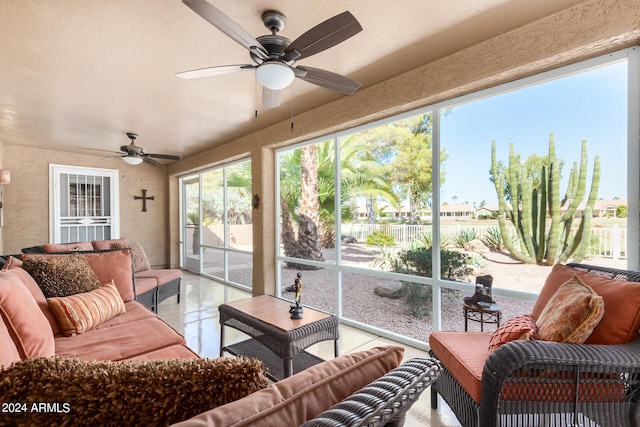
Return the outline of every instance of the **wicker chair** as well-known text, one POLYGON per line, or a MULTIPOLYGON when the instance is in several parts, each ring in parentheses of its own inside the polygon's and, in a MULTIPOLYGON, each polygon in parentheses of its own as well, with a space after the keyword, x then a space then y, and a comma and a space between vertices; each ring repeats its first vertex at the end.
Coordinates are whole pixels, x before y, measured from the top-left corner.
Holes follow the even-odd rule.
MULTIPOLYGON (((481 403, 474 401, 444 365, 442 374, 431 387, 431 408, 437 408, 437 394, 441 395, 456 415, 463 426, 632 426, 640 426, 640 337, 631 343, 619 345, 567 344, 539 341, 514 341, 502 346, 489 355, 482 372, 481 403)), ((579 264, 567 264, 575 269, 594 275, 622 281, 640 282, 640 273, 579 264)))
POLYGON ((386 426, 403 426, 406 413, 410 407, 419 397, 422 392, 437 378, 441 371, 440 364, 435 359, 427 358, 415 358, 407 361, 362 389, 356 392, 331 408, 305 423, 302 427, 351 427, 364 426, 373 427, 386 426))

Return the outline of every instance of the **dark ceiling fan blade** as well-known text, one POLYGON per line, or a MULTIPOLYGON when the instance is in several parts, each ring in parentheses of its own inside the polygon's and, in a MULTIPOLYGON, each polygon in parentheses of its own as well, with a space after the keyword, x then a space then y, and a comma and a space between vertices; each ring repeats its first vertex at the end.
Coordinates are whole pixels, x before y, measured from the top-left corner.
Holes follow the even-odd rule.
POLYGON ((99 160, 107 160, 111 159, 118 158, 126 157, 127 156, 124 152, 123 154, 110 156, 104 157, 103 157, 99 160))
POLYGON ((361 84, 358 82, 339 74, 321 69, 310 67, 300 66, 296 68, 306 71, 306 76, 299 78, 310 83, 326 88, 345 95, 352 95, 360 88, 361 84))
POLYGON ((263 86, 262 100, 262 104, 264 109, 271 109, 279 107, 281 103, 282 94, 282 90, 273 90, 263 86))
POLYGON ((254 65, 246 64, 240 64, 238 65, 231 65, 211 67, 193 70, 177 73, 176 76, 185 79, 189 79, 213 76, 232 73, 243 70, 252 70, 256 67, 254 65))
POLYGON ((284 60, 288 61, 301 59, 318 53, 334 46, 346 40, 361 31, 362 27, 353 15, 350 12, 346 11, 321 23, 307 31, 291 43, 285 50, 284 60))
POLYGON ((161 165, 161 163, 156 160, 145 156, 146 157, 142 157, 143 161, 156 166, 161 165))
POLYGON ((99 149, 84 147, 76 147, 83 150, 99 151, 114 154, 119 155, 124 154, 122 155, 126 155, 126 153, 118 152, 111 150, 107 150, 99 149))
POLYGON ((176 155, 158 154, 152 154, 146 153, 142 156, 145 158, 155 158, 159 159, 176 160, 181 160, 181 157, 176 155))
POLYGON ((263 47, 255 38, 229 17, 220 10, 205 0, 183 0, 183 3, 190 8, 204 19, 213 25, 219 30, 238 43, 256 54, 263 59, 267 59, 268 55, 263 47))

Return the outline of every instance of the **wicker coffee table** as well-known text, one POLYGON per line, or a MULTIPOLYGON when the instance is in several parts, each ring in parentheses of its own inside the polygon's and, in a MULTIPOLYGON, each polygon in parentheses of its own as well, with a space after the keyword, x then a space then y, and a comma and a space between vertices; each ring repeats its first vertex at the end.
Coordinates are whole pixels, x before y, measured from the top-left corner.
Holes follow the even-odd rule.
POLYGON ((324 360, 303 350, 321 341, 334 340, 334 355, 338 356, 339 321, 337 317, 332 315, 305 307, 302 319, 294 320, 290 318, 289 310, 291 303, 282 299, 265 295, 219 305, 221 330, 220 337, 220 356, 226 351, 231 354, 258 358, 264 362, 268 369, 267 376, 275 382, 323 361, 324 360), (224 346, 225 326, 234 328, 250 336, 247 340, 224 346))

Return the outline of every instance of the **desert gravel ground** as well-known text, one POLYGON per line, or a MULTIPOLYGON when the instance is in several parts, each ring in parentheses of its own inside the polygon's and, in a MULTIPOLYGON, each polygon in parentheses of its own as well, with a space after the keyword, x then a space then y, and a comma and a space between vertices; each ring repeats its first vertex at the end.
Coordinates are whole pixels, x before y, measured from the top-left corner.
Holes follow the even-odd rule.
MULTIPOLYGON (((380 286, 392 288, 399 286, 399 282, 383 278, 350 273, 343 273, 343 316, 423 341, 428 341, 428 336, 432 329, 431 316, 417 318, 411 315, 407 302, 403 299, 393 299, 376 295, 375 288, 380 286)), ((494 287, 539 293, 552 267, 533 265, 524 265, 504 252, 488 252, 481 254, 482 263, 473 275, 492 274, 494 287)), ((336 306, 336 283, 334 269, 302 271, 303 279, 302 303, 307 305, 335 312, 336 306)), ((464 320, 462 312, 462 297, 472 295, 471 291, 442 292, 442 330, 464 330, 464 320)), ((343 263, 371 269, 371 263, 376 255, 374 248, 359 244, 343 245, 342 258, 343 263)), ((530 312, 534 303, 494 295, 494 300, 502 307, 502 322, 515 316, 530 312)), ((583 262, 625 269, 626 264, 624 260, 614 260, 602 258, 593 258, 583 262)), ((282 272, 283 285, 292 284, 298 270, 284 268, 282 272)), ((325 254, 325 260, 330 261, 335 258, 335 251, 327 250, 325 254)), ((479 330, 479 323, 469 322, 469 330, 479 330)), ((485 325, 485 332, 496 328, 492 325, 485 325)), ((469 277, 469 283, 474 283, 474 277, 469 277)))

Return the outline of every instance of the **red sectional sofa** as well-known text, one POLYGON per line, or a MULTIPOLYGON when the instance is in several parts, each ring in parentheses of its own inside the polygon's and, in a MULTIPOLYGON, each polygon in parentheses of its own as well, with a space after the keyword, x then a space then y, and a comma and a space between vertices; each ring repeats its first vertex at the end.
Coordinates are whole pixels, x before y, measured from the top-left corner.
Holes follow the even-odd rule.
POLYGON ((202 359, 189 348, 181 335, 135 299, 131 249, 57 254, 23 254, 19 258, 9 257, 0 272, 0 403, 4 404, 0 425, 166 425, 182 422, 187 426, 275 426, 292 425, 321 426, 398 425, 411 405, 439 374, 441 366, 434 359, 413 359, 402 363, 403 348, 395 346, 380 347, 344 355, 321 363, 267 387, 264 364, 257 360, 232 357, 202 359))
POLYGON ((23 249, 23 253, 62 253, 78 251, 109 250, 127 248, 132 249, 134 272, 134 281, 135 299, 156 313, 158 304, 169 297, 176 296, 178 304, 180 300, 181 283, 182 275, 180 269, 165 269, 151 268, 149 261, 142 246, 137 242, 130 242, 125 238, 107 240, 98 240, 61 244, 46 244, 23 249))

